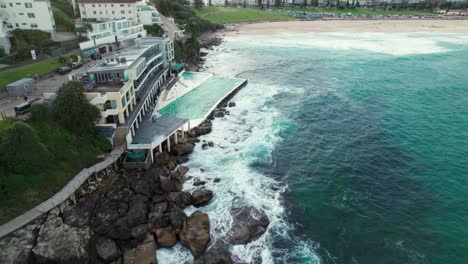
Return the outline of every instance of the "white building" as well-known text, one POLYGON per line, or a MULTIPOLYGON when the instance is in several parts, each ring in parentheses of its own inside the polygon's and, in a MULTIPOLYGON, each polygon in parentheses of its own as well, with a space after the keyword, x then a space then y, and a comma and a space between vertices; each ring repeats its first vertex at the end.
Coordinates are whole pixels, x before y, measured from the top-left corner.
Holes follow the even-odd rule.
POLYGON ((146 37, 147 33, 142 24, 137 23, 133 20, 129 19, 118 19, 120 20, 115 20, 99 22, 93 22, 89 23, 85 22, 81 22, 77 23, 77 26, 85 26, 82 24, 89 24, 91 29, 87 33, 88 41, 82 42, 79 44, 81 49, 84 50, 92 48, 99 48, 101 54, 109 52, 118 48, 127 47, 130 42, 134 39, 142 37, 146 37))
MULTIPOLYGON (((6 47, 5 46, 1 37, 6 38, 9 31, 16 29, 36 29, 48 32, 51 34, 51 38, 55 38, 55 24, 52 11, 52 8, 49 0, 0 0, 0 16, 3 29, 0 29, 0 46, 6 47)), ((8 53, 10 48, 4 50, 8 53)))
POLYGON ((4 49, 3 50, 6 54, 10 54, 11 46, 11 44, 8 37, 8 34, 4 27, 0 23, 0 49, 4 49))
POLYGON ((129 0, 79 0, 79 13, 82 20, 93 21, 101 21, 121 19, 130 19, 139 23, 146 25, 157 23, 160 24, 161 20, 158 11, 153 7, 146 5, 145 1, 129 0))

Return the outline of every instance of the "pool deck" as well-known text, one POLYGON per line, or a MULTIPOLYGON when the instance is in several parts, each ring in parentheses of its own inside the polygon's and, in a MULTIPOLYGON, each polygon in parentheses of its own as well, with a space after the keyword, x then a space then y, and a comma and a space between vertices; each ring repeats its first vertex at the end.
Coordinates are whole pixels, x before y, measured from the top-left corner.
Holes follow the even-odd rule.
POLYGON ((165 140, 186 124, 190 120, 181 118, 168 116, 162 116, 157 118, 153 121, 150 119, 146 118, 140 123, 139 127, 136 131, 135 135, 133 136, 132 143, 128 145, 128 149, 152 149, 158 146, 165 140))

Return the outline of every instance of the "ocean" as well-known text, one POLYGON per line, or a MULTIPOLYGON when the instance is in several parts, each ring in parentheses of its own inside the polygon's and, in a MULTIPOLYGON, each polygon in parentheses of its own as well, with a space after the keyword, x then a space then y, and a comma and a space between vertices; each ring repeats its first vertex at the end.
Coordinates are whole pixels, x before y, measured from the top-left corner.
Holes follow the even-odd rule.
MULTIPOLYGON (((215 147, 203 151, 199 143, 188 164, 189 175, 205 179, 222 178, 220 183, 207 182, 207 187, 215 193, 213 201, 201 210, 209 213, 212 241, 226 236, 232 220, 228 211, 234 206, 251 205, 265 211, 271 222, 266 233, 251 244, 232 247, 233 260, 238 263, 326 263, 381 264, 426 263, 455 264, 468 263, 468 35, 437 33, 311 33, 309 34, 229 38, 207 57, 205 71, 220 75, 247 78, 250 83, 232 99, 238 106, 229 109, 230 115, 213 120, 213 133, 200 138, 215 143, 215 147)), ((193 259, 187 250, 178 244, 174 249, 161 249, 157 252, 159 263, 192 263, 193 259)), ((184 188, 190 190, 194 189, 189 181, 184 188)), ((186 212, 191 213, 195 208, 187 208, 186 212)))

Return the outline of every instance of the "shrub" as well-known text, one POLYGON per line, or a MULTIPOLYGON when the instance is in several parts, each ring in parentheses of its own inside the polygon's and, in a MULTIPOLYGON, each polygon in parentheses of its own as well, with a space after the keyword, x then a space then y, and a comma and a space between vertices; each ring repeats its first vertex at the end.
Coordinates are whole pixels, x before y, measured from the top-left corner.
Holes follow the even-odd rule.
POLYGON ((32 115, 32 118, 30 118, 34 121, 43 121, 47 122, 52 121, 52 112, 48 105, 44 103, 42 104, 34 104, 32 105, 30 110, 32 115))

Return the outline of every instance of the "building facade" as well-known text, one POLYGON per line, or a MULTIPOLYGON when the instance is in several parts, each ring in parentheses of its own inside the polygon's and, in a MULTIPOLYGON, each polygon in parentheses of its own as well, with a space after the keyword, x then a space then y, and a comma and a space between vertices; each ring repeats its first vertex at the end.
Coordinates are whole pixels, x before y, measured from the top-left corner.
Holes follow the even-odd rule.
POLYGON ((88 69, 84 69, 75 74, 74 78, 81 81, 85 88, 84 92, 89 101, 101 110, 101 125, 127 126, 130 130, 135 121, 135 115, 134 110, 139 107, 141 101, 148 100, 149 93, 155 95, 155 91, 162 87, 163 83, 167 80, 170 66, 174 58, 167 54, 173 54, 173 42, 168 38, 140 38, 134 40, 133 45, 115 52, 104 58, 99 63, 88 69))
POLYGON ((51 5, 49 0, 0 0, 0 15, 1 23, 3 27, 0 31, 0 44, 4 49, 6 53, 9 53, 9 49, 8 32, 17 29, 35 29, 45 31, 51 34, 51 38, 55 38, 55 24, 51 5))
POLYGON ((137 24, 134 20, 128 19, 118 19, 120 20, 115 20, 99 22, 85 22, 81 21, 75 24, 78 27, 85 27, 89 28, 86 34, 89 40, 80 43, 80 48, 84 50, 92 48, 96 48, 100 49, 100 53, 106 53, 116 49, 129 46, 135 38, 146 37, 147 33, 142 24, 137 24))
POLYGON ((79 0, 78 7, 81 20, 94 22, 125 19, 129 19, 141 24, 145 25, 156 24, 154 23, 161 24, 161 19, 159 13, 154 7, 147 5, 144 1, 130 0, 79 0))

